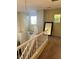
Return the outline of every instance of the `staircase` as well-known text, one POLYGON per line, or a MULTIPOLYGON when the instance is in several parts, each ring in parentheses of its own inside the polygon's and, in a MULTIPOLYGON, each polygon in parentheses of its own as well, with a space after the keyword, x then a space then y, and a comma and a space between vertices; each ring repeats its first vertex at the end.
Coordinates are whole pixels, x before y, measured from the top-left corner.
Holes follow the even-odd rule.
POLYGON ((30 39, 26 41, 17 47, 17 52, 18 56, 17 54, 17 59, 38 59, 39 55, 41 54, 45 47, 48 41, 48 35, 45 34, 46 31, 42 32, 38 34, 33 34, 30 38, 30 39), (19 50, 21 50, 21 54, 18 53, 19 50))

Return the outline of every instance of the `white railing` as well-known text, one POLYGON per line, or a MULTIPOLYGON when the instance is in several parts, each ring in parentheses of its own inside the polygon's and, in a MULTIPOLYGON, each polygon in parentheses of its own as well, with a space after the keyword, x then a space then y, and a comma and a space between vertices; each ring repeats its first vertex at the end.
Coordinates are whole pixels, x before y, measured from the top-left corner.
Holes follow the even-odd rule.
POLYGON ((48 36, 44 34, 45 32, 46 31, 42 32, 36 35, 32 35, 30 39, 19 46, 17 48, 17 52, 18 50, 23 48, 23 51, 21 55, 18 59, 37 59, 40 54, 44 48, 48 40, 48 36))

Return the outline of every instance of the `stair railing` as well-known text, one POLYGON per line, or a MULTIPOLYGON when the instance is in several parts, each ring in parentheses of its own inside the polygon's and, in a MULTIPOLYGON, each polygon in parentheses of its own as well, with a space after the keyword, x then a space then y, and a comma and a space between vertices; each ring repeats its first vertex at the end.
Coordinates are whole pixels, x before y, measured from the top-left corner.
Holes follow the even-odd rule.
POLYGON ((48 35, 45 34, 46 31, 42 32, 36 35, 31 36, 31 38, 30 39, 19 46, 18 45, 17 50, 21 49, 24 45, 25 46, 24 50, 19 58, 20 59, 37 59, 38 57, 41 53, 45 46, 47 41, 48 41, 48 35))

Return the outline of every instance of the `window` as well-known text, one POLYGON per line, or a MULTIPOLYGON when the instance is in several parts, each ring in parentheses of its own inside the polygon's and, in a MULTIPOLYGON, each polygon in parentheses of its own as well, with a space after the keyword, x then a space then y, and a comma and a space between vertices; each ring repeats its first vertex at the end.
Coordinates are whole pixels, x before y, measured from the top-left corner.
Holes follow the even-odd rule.
POLYGON ((56 23, 60 23, 60 18, 61 18, 60 14, 55 14, 54 17, 54 22, 56 23))
POLYGON ((36 23, 37 25, 37 16, 31 16, 31 24, 35 25, 36 23))

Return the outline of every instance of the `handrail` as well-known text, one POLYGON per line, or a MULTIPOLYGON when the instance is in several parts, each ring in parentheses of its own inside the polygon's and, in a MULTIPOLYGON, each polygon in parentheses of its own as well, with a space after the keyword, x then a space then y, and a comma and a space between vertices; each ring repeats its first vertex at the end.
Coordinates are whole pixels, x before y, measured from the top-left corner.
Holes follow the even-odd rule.
POLYGON ((37 59, 42 52, 45 47, 47 42, 49 41, 47 40, 45 40, 45 41, 36 51, 30 59, 37 59))
MULTIPOLYGON (((33 36, 31 36, 31 38, 23 43, 17 47, 17 50, 18 50, 25 46, 25 48, 23 49, 22 55, 20 56, 20 59, 23 59, 23 56, 26 55, 25 59, 28 59, 29 58, 29 56, 32 56, 30 54, 33 49, 34 43, 36 42, 37 39, 36 38, 38 38, 39 36, 43 35, 47 30, 40 33, 38 35, 36 35, 35 34, 33 36), (27 54, 25 54, 27 50, 28 51, 27 54), (28 45, 28 44, 31 44, 31 45, 28 45), (28 50, 28 47, 29 47, 29 50, 28 50), (33 40, 34 39, 34 40, 33 40), (30 47, 29 46, 30 46, 30 47)), ((37 49, 36 50, 37 50, 37 49)))
MULTIPOLYGON (((17 51, 18 50, 28 43, 30 40, 29 40, 27 41, 26 41, 17 47, 17 51)), ((32 38, 34 38, 38 37, 42 34, 43 34, 48 30, 44 31, 37 35, 32 38)))
MULTIPOLYGON (((27 49, 28 44, 29 45, 28 43, 24 50, 20 58, 20 59, 24 56, 23 55, 27 49)), ((32 40, 27 41, 30 42, 32 40)))
POLYGON ((35 40, 33 40, 33 41, 28 52, 26 57, 24 58, 27 59, 33 47, 35 40))
POLYGON ((27 41, 25 41, 25 42, 18 46, 17 49, 18 50, 22 47, 27 44, 27 41))

